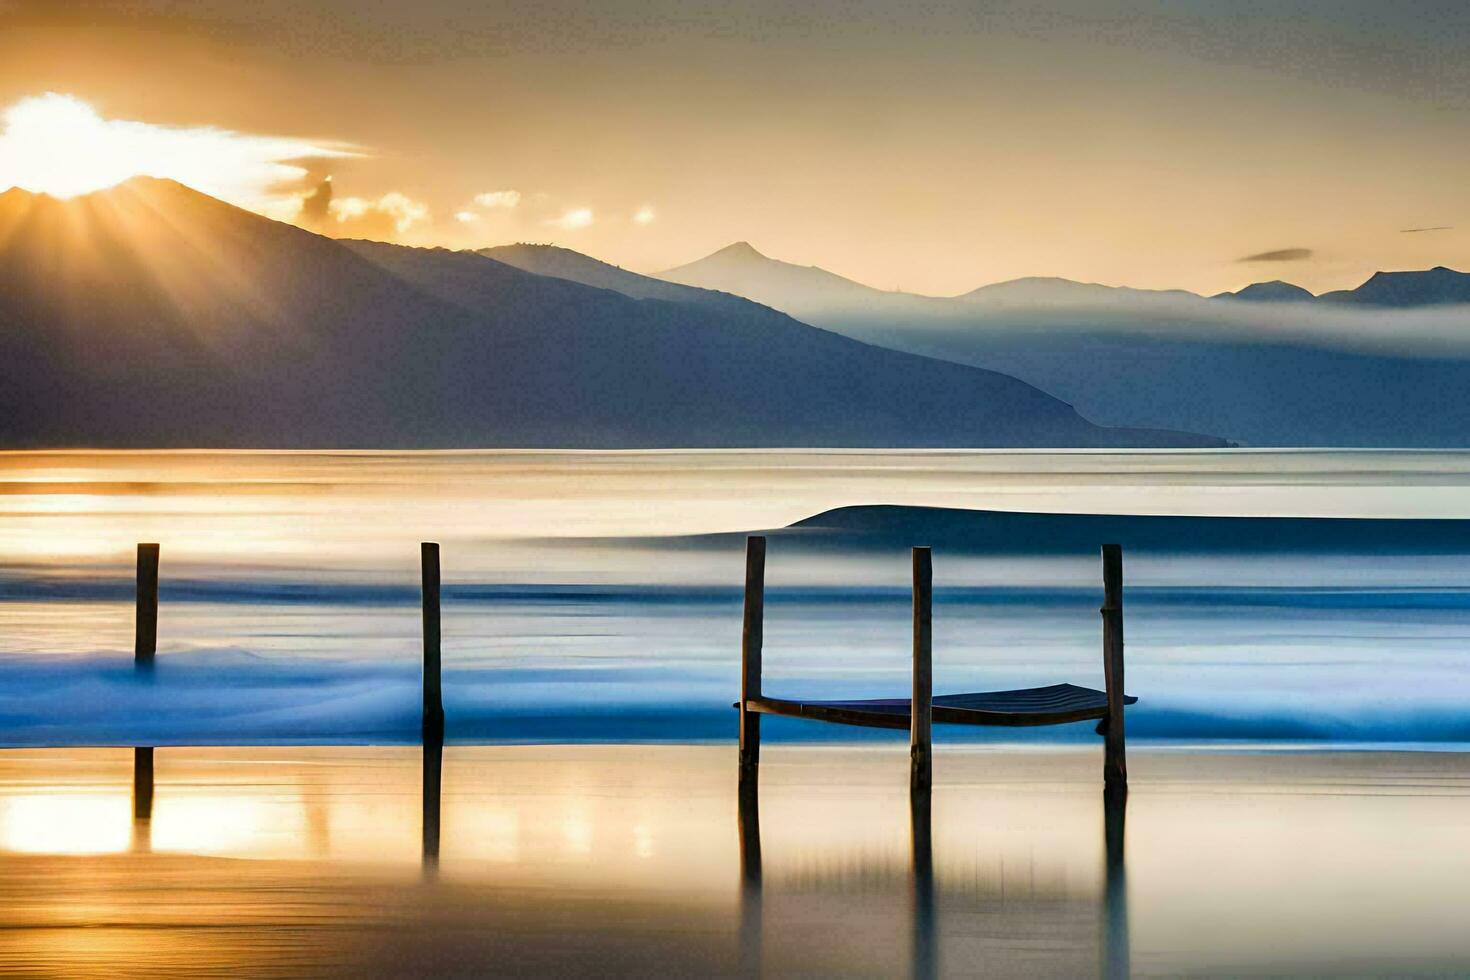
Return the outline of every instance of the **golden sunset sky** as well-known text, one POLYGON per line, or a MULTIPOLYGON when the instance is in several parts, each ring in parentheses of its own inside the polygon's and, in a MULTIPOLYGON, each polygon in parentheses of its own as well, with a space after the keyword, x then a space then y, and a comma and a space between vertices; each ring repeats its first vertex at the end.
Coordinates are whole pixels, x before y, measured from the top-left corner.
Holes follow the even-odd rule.
POLYGON ((44 2, 0 1, 0 183, 68 194, 130 170, 174 177, 253 209, 337 234, 463 247, 519 241, 555 242, 640 271, 658 271, 744 239, 770 256, 822 267, 876 286, 945 295, 1028 274, 1206 293, 1280 277, 1318 291, 1354 285, 1379 268, 1470 267, 1470 4, 1429 2, 875 3, 473 2, 44 2), (305 198, 331 174, 331 197, 305 198), (1240 261, 1285 252, 1289 259, 1240 261))

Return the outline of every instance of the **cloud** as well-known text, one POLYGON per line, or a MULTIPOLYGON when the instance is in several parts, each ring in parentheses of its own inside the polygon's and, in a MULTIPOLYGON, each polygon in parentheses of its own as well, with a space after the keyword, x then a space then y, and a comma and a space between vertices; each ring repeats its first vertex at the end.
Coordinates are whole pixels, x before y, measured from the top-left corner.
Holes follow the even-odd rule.
POLYGON ((1288 262, 1305 260, 1310 258, 1315 254, 1312 249, 1301 247, 1289 247, 1253 254, 1241 258, 1236 261, 1242 263, 1267 262, 1288 262))
POLYGON ((638 225, 648 225, 652 223, 656 220, 656 213, 652 206, 648 205, 643 205, 632 215, 632 221, 638 225))
POLYGON ((1421 227, 1400 229, 1400 233, 1416 233, 1433 232, 1449 230, 1453 230, 1454 226, 1430 226, 1428 227, 1421 227))
POLYGON ((501 190, 477 194, 474 198, 474 203, 480 207, 488 209, 513 209, 518 206, 521 200, 521 192, 514 190, 501 190))
POLYGON ((329 174, 321 180, 312 191, 301 198, 301 207, 296 220, 298 224, 309 229, 318 230, 325 226, 330 219, 330 207, 333 196, 332 178, 329 174))
POLYGON ((330 201, 329 211, 336 224, 329 227, 329 232, 337 237, 357 237, 387 240, 406 233, 414 226, 429 221, 430 211, 427 205, 394 190, 373 201, 358 197, 347 197, 330 201))
POLYGON ((498 190, 476 194, 470 204, 455 212, 453 216, 455 221, 462 225, 475 224, 490 216, 484 212, 512 212, 520 205, 522 198, 521 192, 514 190, 498 190))
POLYGON ((573 230, 587 227, 594 223, 595 217, 591 208, 582 207, 567 210, 559 217, 548 219, 546 223, 568 230, 573 230))

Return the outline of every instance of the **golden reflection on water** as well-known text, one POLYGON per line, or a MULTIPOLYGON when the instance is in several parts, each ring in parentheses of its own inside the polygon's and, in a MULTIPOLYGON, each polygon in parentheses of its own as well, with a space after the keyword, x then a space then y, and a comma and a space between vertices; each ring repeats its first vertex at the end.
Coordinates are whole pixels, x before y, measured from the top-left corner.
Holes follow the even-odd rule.
POLYGON ((130 841, 131 808, 130 795, 125 792, 107 793, 43 793, 9 796, 0 801, 0 848, 17 853, 53 854, 94 854, 121 853, 127 849, 130 841))
MULTIPOLYGON (((595 538, 702 533, 779 526, 834 507, 878 502, 1019 510, 1136 513, 1256 513, 1376 516, 1469 516, 1470 452, 1157 452, 812 451, 524 452, 102 452, 0 452, 0 552, 11 562, 49 565, 100 562, 122 567, 136 541, 160 541, 171 563, 231 562, 232 566, 394 569, 410 565, 418 540, 458 542, 457 569, 506 574, 525 565, 529 552, 506 542, 527 537, 595 538)), ((560 554, 534 551, 545 571, 565 574, 586 568, 587 553, 560 554)), ((646 581, 686 581, 689 569, 664 570, 667 559, 642 570, 646 581)))
POLYGON ((1039 975, 1332 972, 1367 963, 1371 972, 1462 972, 1470 963, 1470 939, 1459 921, 1470 894, 1470 779, 1461 756, 1449 754, 1137 751, 1127 816, 1104 812, 1095 751, 940 747, 930 819, 920 823, 907 792, 903 748, 771 746, 755 801, 740 802, 733 746, 454 746, 444 750, 437 826, 429 827, 420 748, 158 749, 152 819, 133 823, 127 750, 16 750, 0 756, 0 962, 16 955, 53 973, 122 956, 167 968, 182 934, 198 956, 246 970, 319 973, 325 955, 379 973, 442 942, 466 965, 493 955, 531 971, 638 973, 661 961, 695 972, 1039 975))

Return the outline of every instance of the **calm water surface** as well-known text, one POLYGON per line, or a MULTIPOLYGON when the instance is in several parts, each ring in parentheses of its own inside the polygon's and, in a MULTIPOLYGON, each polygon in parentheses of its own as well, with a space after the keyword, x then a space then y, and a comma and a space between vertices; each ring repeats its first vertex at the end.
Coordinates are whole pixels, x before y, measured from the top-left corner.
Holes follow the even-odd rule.
MULTIPOLYGON (((736 687, 742 563, 738 538, 712 547, 681 546, 680 535, 776 527, 835 506, 875 502, 1093 512, 1470 517, 1470 452, 1107 452, 792 452, 474 453, 0 453, 0 672, 0 737, 6 745, 343 741, 388 742, 415 739, 418 673, 417 542, 444 544, 446 695, 450 739, 481 741, 724 740, 734 731, 728 705, 736 687), (132 547, 141 539, 163 543, 159 675, 139 686, 130 673, 132 547)), ((1130 718, 1130 734, 1140 739, 1451 743, 1470 741, 1463 705, 1470 697, 1470 556, 1214 557, 1157 554, 1128 556, 1129 689, 1144 699, 1130 718)), ((936 692, 1070 681, 1102 685, 1097 634, 1098 573, 1095 558, 965 558, 936 545, 936 692)), ((903 555, 787 556, 775 545, 768 566, 767 687, 771 692, 888 695, 908 687, 907 558, 903 555)), ((769 727, 774 739, 829 737, 842 731, 780 719, 769 727)), ((1035 738, 1087 740, 1080 727, 1042 730, 1035 738)))
POLYGON ((417 748, 159 749, 150 818, 135 821, 127 750, 13 750, 0 760, 0 964, 37 975, 421 975, 428 972, 581 975, 822 975, 907 976, 1450 975, 1470 968, 1463 910, 1470 897, 1470 757, 1454 753, 1134 752, 1132 796, 1124 809, 1104 807, 1097 751, 942 749, 929 816, 910 810, 902 749, 777 746, 766 754, 757 798, 740 803, 732 747, 628 746, 451 746, 444 753, 437 823, 426 807, 417 748))
MULTIPOLYGON (((999 734, 938 728, 932 805, 912 808, 902 743, 812 744, 860 731, 770 718, 758 794, 736 793, 734 746, 742 560, 739 537, 696 547, 680 536, 776 527, 835 506, 878 502, 1076 512, 1470 517, 1470 453, 1208 453, 0 453, 0 743, 0 852, 0 968, 24 975, 823 975, 908 976, 1447 975, 1470 971, 1470 939, 1461 922, 1470 891, 1470 720, 1470 556, 1127 556, 1132 795, 1125 808, 1103 804, 1097 739, 1086 725, 999 734), (443 543, 448 744, 439 760, 414 745, 419 723, 418 541, 443 543), (164 554, 159 667, 146 683, 131 670, 133 545, 160 540, 164 554), (156 744, 154 780, 136 782, 131 749, 80 746, 156 744)), ((1100 686, 1095 558, 962 556, 936 545, 935 692, 1069 681, 1100 686)), ((769 568, 765 688, 773 694, 888 695, 908 690, 909 622, 906 554, 785 554, 774 539, 769 568)))

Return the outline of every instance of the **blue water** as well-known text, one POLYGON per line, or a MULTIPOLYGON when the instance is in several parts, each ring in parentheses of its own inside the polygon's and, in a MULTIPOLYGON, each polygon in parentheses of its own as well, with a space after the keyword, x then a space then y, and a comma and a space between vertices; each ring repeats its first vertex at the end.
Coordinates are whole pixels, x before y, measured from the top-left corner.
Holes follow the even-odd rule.
MULTIPOLYGON (((123 577, 0 576, 0 614, 9 623, 0 660, 0 742, 6 745, 405 742, 419 736, 418 590, 410 585, 298 581, 166 580, 162 592, 160 656, 152 675, 139 676, 130 662, 131 583, 123 577), (115 625, 113 648, 85 645, 94 631, 62 627, 100 621, 115 625)), ((1128 714, 1130 740, 1355 743, 1470 743, 1470 588, 1137 586, 1126 591, 1128 691, 1142 699, 1128 714)), ((455 584, 444 595, 444 695, 450 741, 715 741, 734 737, 741 609, 739 588, 699 586, 455 584)), ((1102 687, 1097 589, 1084 587, 940 586, 934 613, 936 693, 1069 682, 1102 687)), ((766 621, 765 690, 777 696, 902 696, 909 685, 909 595, 902 587, 795 587, 770 589, 766 621)), ((1096 738, 1087 724, 1032 730, 941 729, 940 740, 1072 741, 1096 738)), ((766 737, 777 740, 905 737, 787 719, 767 719, 766 737)))
MULTIPOLYGON (((775 452, 0 453, 0 745, 415 740, 419 726, 419 541, 441 541, 444 567, 444 693, 450 739, 489 741, 733 739, 739 673, 741 532, 785 525, 838 506, 873 503, 1085 513, 1470 518, 1470 453, 1320 451, 1018 452, 792 450, 775 452), (133 551, 137 541, 162 542, 159 662, 149 678, 131 668, 133 551)), ((1218 539, 1203 555, 1182 528, 1178 554, 1129 545, 1125 556, 1127 656, 1130 740, 1420 744, 1470 741, 1470 554, 1374 539, 1381 553, 1313 555, 1254 539, 1227 555, 1218 539)), ((1050 549, 1045 520, 1026 522, 1036 553, 989 554, 983 541, 924 541, 935 546, 935 692, 1071 683, 1101 687, 1098 556, 1050 549)), ((766 692, 817 697, 905 695, 909 686, 908 541, 862 550, 818 534, 820 549, 773 536, 767 570, 766 692)), ((942 739, 1095 740, 1087 724, 1038 730, 938 729, 942 739)), ((772 739, 903 738, 787 719, 766 720, 772 739)))

